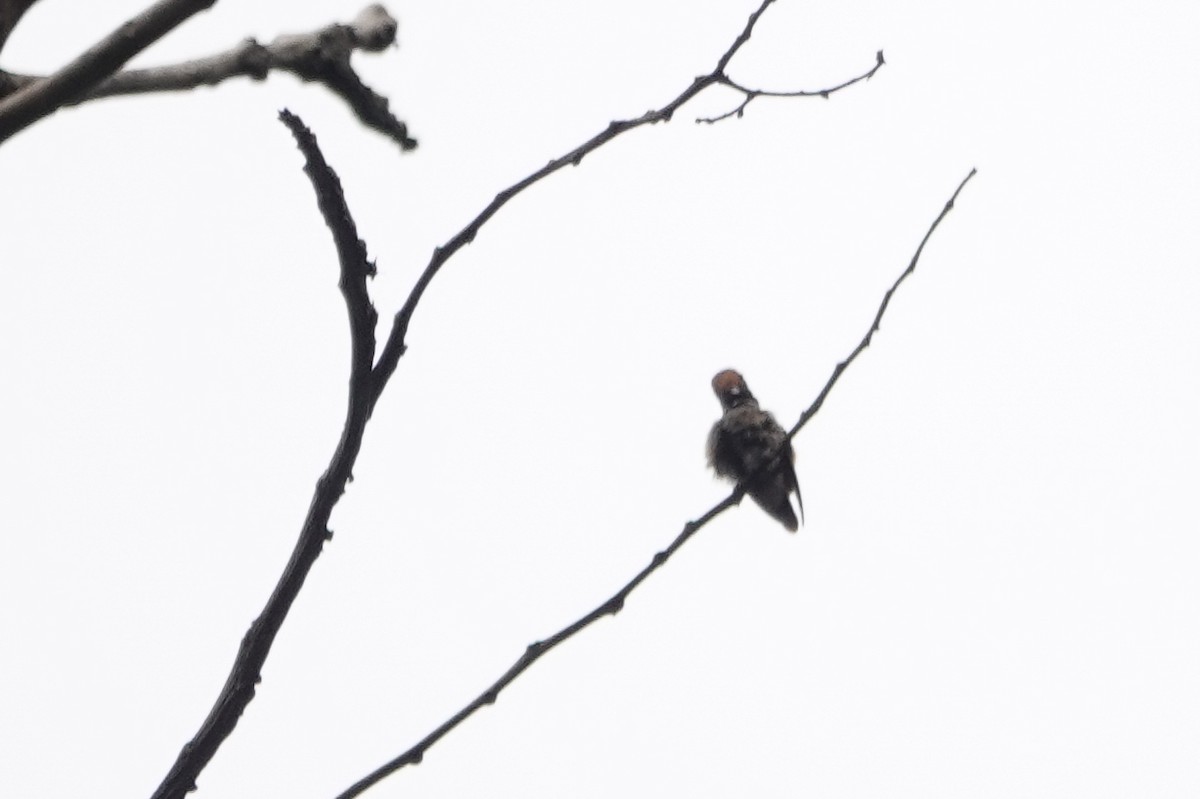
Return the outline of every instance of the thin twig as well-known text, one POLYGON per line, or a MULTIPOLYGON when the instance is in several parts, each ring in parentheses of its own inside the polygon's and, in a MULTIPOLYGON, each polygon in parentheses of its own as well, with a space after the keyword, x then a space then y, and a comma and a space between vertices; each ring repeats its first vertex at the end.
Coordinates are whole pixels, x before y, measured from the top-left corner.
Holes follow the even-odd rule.
POLYGON ((339 444, 327 470, 318 481, 310 507, 292 555, 264 609, 245 634, 229 676, 209 714, 191 741, 184 748, 153 796, 157 799, 181 799, 195 787, 195 780, 236 725, 244 709, 254 697, 263 666, 277 634, 326 540, 332 537, 328 524, 332 510, 344 491, 358 453, 374 399, 370 386, 370 371, 374 354, 376 313, 367 295, 366 280, 375 273, 345 202, 338 177, 326 163, 313 136, 296 116, 285 110, 279 116, 293 134, 306 160, 305 169, 316 191, 320 210, 333 235, 340 260, 340 290, 344 297, 351 328, 352 358, 347 416, 339 444))
POLYGON ((976 174, 977 170, 973 167, 968 175, 963 179, 936 219, 929 228, 915 252, 909 264, 885 294, 870 328, 862 340, 847 358, 837 364, 831 376, 814 401, 800 416, 798 421, 788 432, 789 441, 818 412, 838 379, 845 370, 869 345, 874 335, 879 329, 880 323, 894 293, 905 279, 914 272, 920 257, 927 243, 945 216, 953 209, 956 199, 969 180, 976 174))
MULTIPOLYGON (((351 57, 355 51, 380 52, 395 44, 398 23, 381 5, 373 4, 363 9, 349 24, 332 24, 311 32, 281 35, 265 45, 249 37, 224 52, 175 64, 119 71, 81 95, 62 104, 69 106, 107 97, 149 93, 184 91, 240 77, 263 80, 273 71, 290 73, 305 81, 319 83, 346 102, 362 123, 392 139, 404 150, 414 149, 418 142, 409 136, 406 124, 390 113, 388 100, 365 85, 351 65, 351 57)), ((44 77, 9 73, 0 77, 0 97, 5 91, 3 80, 18 89, 44 81, 44 77)))
MULTIPOLYGON (((707 87, 729 82, 724 72, 730 61, 742 46, 748 42, 761 15, 775 0, 764 0, 756 11, 751 14, 743 30, 720 58, 712 72, 698 77, 679 95, 663 106, 635 118, 612 122, 601 132, 564 155, 552 160, 540 169, 498 193, 482 211, 451 239, 435 249, 429 262, 412 289, 406 301, 395 317, 392 329, 375 368, 376 393, 380 392, 406 350, 406 334, 417 305, 429 284, 448 259, 464 246, 472 242, 484 224, 512 199, 526 189, 568 165, 578 166, 586 156, 621 134, 644 125, 670 121, 675 111, 707 87)), ((869 77, 882 66, 882 54, 878 55, 877 64, 867 73, 837 86, 814 93, 824 97, 869 77)))
POLYGON ((833 87, 815 90, 779 91, 752 89, 744 86, 723 75, 718 82, 743 94, 743 101, 735 108, 719 116, 696 118, 695 123, 712 124, 733 117, 741 118, 747 106, 758 97, 794 98, 801 97, 820 97, 827 99, 833 93, 865 80, 869 80, 885 63, 883 50, 877 52, 875 65, 868 71, 833 87))
MULTIPOLYGON (((230 676, 208 718, 192 742, 185 746, 154 799, 181 799, 233 727, 254 694, 254 687, 272 642, 306 576, 330 534, 327 524, 333 507, 342 494, 360 448, 365 425, 405 349, 405 336, 411 317, 424 292, 445 261, 474 238, 478 231, 499 209, 521 191, 569 164, 578 165, 585 156, 629 129, 670 119, 676 110, 703 89, 721 81, 728 61, 750 39, 755 23, 772 0, 764 0, 711 74, 699 77, 669 104, 634 119, 611 123, 605 131, 502 192, 479 215, 446 244, 437 249, 397 316, 387 343, 372 369, 370 365, 375 341, 373 336, 375 313, 366 294, 365 279, 372 273, 335 176, 325 163, 311 135, 291 113, 282 114, 306 156, 306 169, 315 186, 322 214, 335 237, 342 271, 341 287, 346 299, 353 340, 353 359, 349 408, 343 433, 332 462, 318 483, 302 532, 287 567, 263 612, 246 633, 230 676)), ((591 617, 585 618, 527 652, 528 663, 518 664, 501 688, 545 652, 606 613, 615 613, 627 594, 656 569, 705 522, 741 498, 736 490, 729 500, 689 527, 639 575, 591 617)), ((431 738, 435 741, 474 710, 467 709, 431 738)))
POLYGON ((587 614, 548 638, 529 645, 513 665, 484 692, 408 750, 371 773, 340 794, 337 799, 353 799, 391 774, 408 765, 421 763, 426 751, 467 718, 483 707, 494 703, 501 691, 547 652, 606 615, 615 615, 621 610, 628 595, 661 566, 693 535, 709 521, 741 500, 740 494, 734 493, 697 520, 686 524, 681 532, 667 548, 655 554, 651 562, 613 596, 587 614))
MULTIPOLYGON (((615 594, 588 613, 547 638, 529 645, 513 665, 482 693, 409 749, 372 772, 338 795, 337 799, 352 799, 403 767, 421 763, 428 749, 482 707, 493 704, 504 689, 546 653, 606 615, 616 615, 623 607, 628 596, 655 571, 665 564, 675 552, 706 524, 726 510, 740 502, 744 491, 739 486, 727 497, 698 518, 685 524, 683 529, 667 548, 655 554, 649 564, 615 594)), ((885 294, 866 336, 844 361, 838 364, 816 399, 801 415, 799 420, 788 434, 789 440, 814 416, 846 368, 868 345, 886 310, 893 294, 906 277, 913 272, 926 244, 942 220, 952 208, 961 190, 976 172, 973 168, 956 190, 926 233, 907 267, 885 294)))
POLYGON ((131 58, 193 15, 212 6, 217 0, 160 0, 152 6, 127 22, 77 58, 46 79, 26 86, 0 101, 0 142, 86 93, 115 72, 131 58))

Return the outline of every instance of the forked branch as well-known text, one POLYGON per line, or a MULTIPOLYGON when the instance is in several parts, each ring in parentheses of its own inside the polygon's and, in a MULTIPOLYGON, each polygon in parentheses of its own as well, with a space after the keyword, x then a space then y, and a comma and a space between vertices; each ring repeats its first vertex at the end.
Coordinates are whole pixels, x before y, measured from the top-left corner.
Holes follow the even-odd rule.
MULTIPOLYGON (((622 610, 629 595, 654 572, 664 565, 677 550, 710 521, 740 501, 743 491, 738 487, 727 497, 694 521, 689 521, 669 546, 654 555, 650 563, 616 593, 591 611, 547 638, 530 644, 513 665, 482 693, 410 748, 363 778, 339 795, 336 799, 353 799, 391 774, 408 765, 420 764, 428 749, 482 707, 493 704, 504 689, 546 653, 606 615, 615 615, 622 610)), ((914 271, 926 244, 942 220, 952 208, 960 192, 977 171, 973 168, 960 184, 926 233, 907 267, 887 291, 864 338, 845 360, 838 364, 817 397, 803 413, 788 435, 789 441, 815 415, 844 371, 869 344, 897 288, 914 271)))
POLYGON ((149 8, 127 22, 53 75, 22 88, 0 101, 0 142, 68 103, 81 97, 115 72, 135 55, 195 14, 212 6, 216 0, 160 0, 149 8))
MULTIPOLYGON (((374 4, 365 8, 348 24, 335 23, 308 33, 281 35, 265 45, 249 37, 228 50, 211 56, 169 65, 119 71, 85 91, 58 104, 67 106, 113 96, 190 90, 205 85, 214 85, 239 76, 263 81, 272 71, 291 73, 302 80, 321 84, 345 102, 363 124, 392 139, 404 150, 414 149, 418 142, 409 136, 406 124, 391 113, 388 99, 376 93, 363 82, 351 65, 351 57, 356 51, 379 52, 395 44, 398 23, 381 5, 374 4)), ((43 76, 0 74, 0 98, 8 91, 22 92, 49 80, 43 76)))
POLYGON ((815 90, 777 91, 748 88, 723 75, 718 82, 742 94, 744 99, 738 106, 723 114, 713 117, 704 117, 696 119, 697 123, 713 124, 731 117, 742 117, 747 106, 755 99, 759 97, 791 98, 806 97, 820 97, 826 99, 833 93, 849 87, 854 84, 871 78, 885 63, 883 50, 877 52, 875 65, 868 71, 833 87, 815 90))
MULTIPOLYGON (((750 39, 761 14, 776 0, 764 0, 750 16, 743 30, 720 58, 712 71, 698 77, 676 97, 658 109, 652 109, 637 117, 611 122, 604 130, 565 154, 548 162, 545 166, 498 193, 482 211, 451 239, 434 250, 431 258, 396 317, 375 369, 376 390, 381 391, 406 349, 406 334, 417 305, 431 281, 446 262, 460 249, 473 241, 485 223, 513 198, 536 183, 567 166, 578 166, 585 157, 621 134, 642 126, 670 121, 678 109, 706 88, 717 84, 732 85, 725 72, 732 58, 750 39)), ((875 66, 859 76, 823 90, 795 93, 795 97, 828 96, 870 77, 883 66, 882 52, 878 52, 875 66)))
MULTIPOLYGON (((373 273, 343 197, 338 180, 324 160, 312 136, 297 117, 287 112, 281 114, 305 156, 306 168, 317 194, 318 204, 337 246, 352 338, 352 361, 348 412, 342 436, 328 469, 318 482, 302 531, 288 564, 264 610, 247 631, 226 684, 196 736, 187 744, 154 796, 158 799, 181 799, 194 785, 196 778, 232 730, 254 693, 262 668, 277 633, 330 532, 327 525, 334 506, 343 493, 358 454, 367 421, 406 348, 406 334, 414 312, 427 287, 447 260, 474 238, 482 227, 510 200, 530 186, 566 166, 580 164, 584 157, 628 130, 670 119, 677 109, 709 85, 726 83, 725 70, 733 56, 750 38, 757 20, 774 0, 764 0, 712 72, 697 78, 668 104, 632 119, 612 122, 605 130, 502 192, 460 232, 436 250, 397 315, 384 348, 373 365, 375 313, 366 290, 366 279, 373 273)), ((352 796, 408 762, 418 762, 425 749, 495 695, 542 654, 603 615, 617 612, 625 597, 707 521, 740 497, 736 493, 696 523, 690 523, 672 545, 657 555, 649 567, 592 614, 543 642, 537 643, 477 704, 464 709, 418 746, 361 783, 345 795, 352 796)), ((823 92, 831 93, 866 78, 880 67, 878 62, 868 74, 823 92)))

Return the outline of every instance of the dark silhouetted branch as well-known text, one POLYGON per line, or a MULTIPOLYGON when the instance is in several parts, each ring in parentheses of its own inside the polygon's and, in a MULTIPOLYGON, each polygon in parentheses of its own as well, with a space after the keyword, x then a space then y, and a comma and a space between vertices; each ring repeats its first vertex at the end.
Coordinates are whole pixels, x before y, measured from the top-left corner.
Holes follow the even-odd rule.
POLYGON ((334 506, 344 492, 358 454, 375 395, 370 391, 371 367, 374 355, 376 313, 367 295, 367 280, 375 271, 344 200, 339 179, 325 161, 314 138, 298 117, 285 110, 279 116, 292 132, 306 160, 305 169, 313 185, 321 212, 333 235, 340 263, 340 288, 346 303, 352 337, 352 360, 347 414, 343 431, 330 465, 317 483, 315 492, 293 553, 265 607, 244 636, 230 674, 211 711, 192 740, 184 748, 153 796, 157 799, 180 799, 195 786, 195 780, 234 728, 246 706, 252 700, 271 646, 323 545, 333 535, 327 526, 334 506))
POLYGON ((0 50, 1 52, 9 36, 23 15, 37 0, 0 0, 0 50))
POLYGON ((131 58, 193 15, 212 6, 216 0, 162 0, 123 24, 115 31, 50 77, 27 85, 0 101, 0 142, 82 96, 114 73, 131 58))
MULTIPOLYGON (((599 134, 499 193, 470 223, 443 245, 435 249, 431 258, 396 317, 375 369, 376 392, 381 391, 406 349, 406 335, 415 309, 429 284, 448 259, 464 246, 472 242, 485 223, 513 198, 529 187, 568 165, 578 166, 586 156, 621 134, 644 125, 668 122, 679 108, 709 86, 729 83, 725 70, 733 56, 748 42, 761 15, 775 0, 764 0, 757 10, 751 14, 744 29, 720 58, 713 72, 698 77, 680 94, 661 108, 649 111, 636 118, 612 122, 599 134)), ((876 65, 867 73, 835 87, 812 93, 825 96, 869 77, 883 65, 880 53, 876 65)))
POLYGON ((938 216, 930 226, 915 252, 909 264, 885 294, 870 328, 862 340, 846 359, 837 364, 829 379, 810 406, 802 413, 797 422, 788 432, 788 439, 793 438, 799 431, 820 409, 835 384, 845 370, 869 345, 874 335, 879 329, 880 323, 894 293, 905 279, 914 272, 920 257, 927 243, 940 223, 953 208, 956 200, 962 190, 977 171, 974 167, 961 182, 938 216))
MULTIPOLYGON (((273 71, 290 73, 305 81, 319 83, 346 102, 361 122, 395 141, 404 150, 414 149, 418 142, 409 136, 406 124, 390 113, 388 100, 365 85, 351 66, 351 56, 356 51, 379 52, 395 43, 398 23, 381 5, 374 4, 363 9, 350 24, 332 24, 310 33, 282 35, 266 45, 249 38, 223 53, 170 65, 121 71, 62 105, 72 105, 112 96, 189 90, 239 77, 263 80, 273 71)), ((11 74, 6 79, 16 87, 32 86, 46 78, 11 74)))
MULTIPOLYGON (((604 131, 501 193, 457 235, 436 250, 397 316, 385 346, 373 368, 375 315, 366 290, 366 279, 374 274, 345 203, 338 180, 325 163, 311 134, 295 116, 285 111, 280 116, 290 128, 306 158, 306 169, 317 193, 319 206, 336 242, 341 267, 341 289, 346 300, 352 335, 352 364, 348 413, 342 437, 327 470, 319 482, 293 555, 263 611, 245 635, 227 683, 194 740, 185 746, 154 799, 181 799, 230 732, 252 696, 274 638, 329 535, 328 520, 351 475, 367 422, 406 347, 405 338, 410 320, 424 292, 445 262, 466 244, 497 211, 520 192, 567 165, 579 165, 585 156, 627 130, 671 119, 676 110, 706 87, 725 82, 724 71, 733 55, 749 40, 760 15, 775 0, 764 0, 710 74, 699 77, 670 103, 633 119, 611 123, 604 131)), ((618 611, 626 596, 706 522, 742 497, 738 489, 729 498, 695 523, 690 523, 670 546, 656 556, 650 565, 598 609, 553 637, 530 647, 520 661, 472 706, 468 706, 417 746, 346 793, 350 797, 407 763, 419 761, 426 748, 485 703, 548 650, 604 615, 618 611)))
MULTIPOLYGON (((649 564, 615 594, 585 615, 544 640, 531 643, 512 666, 482 693, 409 749, 369 774, 340 794, 336 799, 352 799, 403 767, 421 763, 427 750, 482 707, 493 704, 504 689, 546 653, 606 615, 616 615, 623 607, 628 596, 655 571, 665 564, 677 550, 710 521, 729 508, 739 503, 745 491, 739 486, 727 497, 696 520, 688 522, 667 548, 655 554, 649 564)), ((816 399, 801 415, 799 420, 789 432, 789 441, 814 416, 844 371, 868 345, 882 318, 896 289, 914 270, 926 244, 942 220, 952 208, 961 190, 976 172, 973 168, 956 190, 926 233, 907 267, 885 294, 866 336, 844 361, 838 364, 816 399)))
POLYGON ((695 521, 687 523, 681 532, 667 548, 655 554, 650 563, 615 594, 592 611, 548 638, 531 644, 510 668, 484 692, 407 751, 365 777, 339 795, 337 799, 352 799, 404 766, 420 763, 428 749, 467 718, 486 705, 494 704, 500 692, 547 652, 606 615, 615 615, 621 610, 628 595, 661 566, 693 535, 712 519, 741 500, 740 492, 736 492, 695 521))
POLYGON ((344 196, 338 176, 326 162, 313 135, 298 116, 285 109, 279 115, 281 121, 289 128, 305 158, 305 171, 313 185, 320 211, 333 236, 338 255, 340 270, 339 287, 346 303, 351 332, 352 350, 352 366, 349 397, 350 408, 349 415, 353 415, 355 406, 366 405, 370 397, 370 381, 375 349, 375 329, 378 317, 369 297, 366 281, 376 275, 375 264, 367 259, 366 245, 359 237, 344 196))
POLYGON ((723 74, 717 82, 744 94, 743 100, 736 108, 715 117, 696 118, 697 123, 712 124, 731 117, 742 117, 745 109, 753 100, 759 97, 793 98, 800 97, 821 97, 826 99, 833 93, 841 90, 861 81, 868 80, 881 68, 885 65, 883 50, 877 52, 875 65, 868 71, 833 87, 816 90, 775 91, 752 89, 743 86, 723 74))

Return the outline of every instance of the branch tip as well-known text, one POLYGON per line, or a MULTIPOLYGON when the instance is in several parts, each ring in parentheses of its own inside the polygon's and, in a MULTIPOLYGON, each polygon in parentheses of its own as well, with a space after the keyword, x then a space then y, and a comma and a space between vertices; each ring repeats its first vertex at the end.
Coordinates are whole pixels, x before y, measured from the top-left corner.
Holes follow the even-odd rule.
MULTIPOLYGON (((350 63, 355 51, 378 52, 394 45, 398 23, 378 4, 366 7, 350 24, 335 23, 307 33, 280 35, 266 45, 248 36, 232 47, 214 55, 157 67, 117 70, 125 62, 99 63, 88 69, 82 79, 74 77, 70 92, 56 91, 57 104, 41 115, 60 107, 112 96, 183 91, 240 77, 261 81, 272 71, 289 73, 302 80, 318 83, 341 99, 364 125, 396 141, 404 152, 416 148, 417 140, 408 135, 406 124, 390 113, 388 100, 366 85, 350 63)), ((51 77, 8 75, 19 87, 11 96, 0 101, 0 141, 7 124, 7 103, 21 95, 47 94, 74 65, 69 65, 51 77)), ((161 0, 126 26, 136 26, 169 7, 179 8, 210 7, 216 0, 161 0)), ((119 50, 124 38, 115 34, 77 60, 79 64, 116 39, 119 50)))
POLYGON ((941 222, 953 208, 955 200, 972 177, 977 173, 973 167, 968 175, 962 180, 938 215, 930 225, 917 247, 909 263, 885 293, 880 303, 867 333, 847 357, 838 363, 816 398, 803 413, 788 433, 789 440, 816 415, 834 386, 844 372, 871 343, 875 333, 879 331, 882 319, 894 294, 900 286, 915 270, 925 246, 941 222))
MULTIPOLYGON (((725 76, 725 69, 734 55, 748 40, 760 16, 774 0, 764 0, 759 8, 751 14, 743 31, 719 60, 713 72, 696 78, 689 87, 662 108, 625 121, 613 120, 599 133, 562 157, 550 160, 545 166, 496 194, 493 200, 458 234, 434 249, 432 256, 397 315, 381 356, 371 376, 371 387, 376 397, 382 392, 399 359, 406 351, 405 337, 415 309, 428 286, 447 260, 473 239, 474 235, 510 200, 522 191, 568 165, 578 166, 584 157, 626 131, 643 125, 671 119, 675 111, 712 83, 723 82, 744 93, 745 99, 737 109, 714 119, 696 119, 709 123, 735 115, 741 117, 748 103, 759 96, 821 96, 826 99, 831 94, 870 77, 882 64, 882 51, 877 52, 877 62, 871 70, 840 85, 812 92, 770 92, 737 86, 725 76)), ((709 521, 743 497, 745 490, 738 485, 731 494, 697 521, 689 521, 669 547, 654 554, 650 564, 629 581, 614 597, 547 639, 529 644, 518 660, 478 699, 464 707, 408 751, 366 776, 341 795, 343 799, 355 796, 409 763, 419 763, 425 751, 476 711, 481 704, 491 704, 499 692, 549 649, 578 633, 607 612, 614 614, 623 608, 626 597, 709 521)))

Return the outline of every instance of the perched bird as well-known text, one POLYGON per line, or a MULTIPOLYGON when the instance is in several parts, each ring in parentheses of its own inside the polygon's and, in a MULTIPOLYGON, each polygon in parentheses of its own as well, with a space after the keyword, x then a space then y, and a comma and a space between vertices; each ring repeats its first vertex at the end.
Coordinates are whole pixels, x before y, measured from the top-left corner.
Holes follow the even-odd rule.
POLYGON ((794 467, 794 451, 786 433, 770 413, 762 410, 740 374, 733 370, 723 370, 712 379, 712 387, 723 408, 723 415, 713 426, 708 438, 707 451, 709 464, 718 475, 736 481, 762 509, 794 533, 798 528, 797 518, 790 503, 789 494, 795 492, 802 522, 804 513, 800 490, 794 467))

